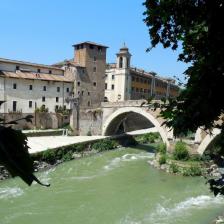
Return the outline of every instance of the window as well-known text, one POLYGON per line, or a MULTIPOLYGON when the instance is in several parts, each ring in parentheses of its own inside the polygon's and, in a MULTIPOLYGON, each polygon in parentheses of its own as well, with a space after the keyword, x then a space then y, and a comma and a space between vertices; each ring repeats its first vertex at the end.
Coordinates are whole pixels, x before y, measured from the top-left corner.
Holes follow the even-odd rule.
POLYGON ((37 72, 40 73, 41 71, 41 69, 37 69, 37 72))
POLYGON ((115 75, 112 75, 112 80, 116 79, 115 78, 115 75))
POLYGON ((80 91, 76 92, 79 94, 77 95, 80 95, 80 91))
POLYGON ((60 87, 57 87, 57 92, 60 92, 60 87))
POLYGON ((29 108, 32 108, 32 101, 29 101, 29 108))
POLYGON ((114 84, 112 84, 111 87, 112 90, 114 90, 114 84))
POLYGON ((132 80, 133 81, 135 81, 135 77, 133 75, 132 80))
MULTIPOLYGON (((16 70, 20 70, 20 66, 16 66, 16 70)), ((16 102, 16 101, 15 100, 15 102, 16 102)))
POLYGON ((56 102, 59 102, 59 97, 56 97, 56 102))
POLYGON ((80 49, 83 49, 84 47, 82 43, 80 46, 80 49))
POLYGON ((15 83, 13 83, 13 89, 17 89, 17 84, 15 83))
POLYGON ((130 65, 130 61, 128 57, 127 59, 127 67, 128 69, 130 65))
POLYGON ((80 82, 77 82, 77 85, 80 86, 80 82))
POLYGON ((93 82, 93 86, 96 86, 96 82, 93 82))
POLYGON ((49 74, 52 74, 52 72, 53 71, 49 70, 49 74))
POLYGON ((82 97, 84 95, 84 91, 82 89, 81 95, 82 93, 82 97))
POLYGON ((137 82, 139 82, 139 78, 137 76, 136 81, 137 82))
POLYGON ((42 102, 45 102, 45 97, 43 95, 42 100, 42 102))
POLYGON ((66 88, 66 92, 68 93, 69 92, 69 88, 66 88))
POLYGON ((57 112, 58 108, 59 108, 57 104, 55 107, 55 112, 57 112))
POLYGON ((90 106, 90 102, 89 100, 87 105, 90 106))
POLYGON ((90 44, 89 47, 90 49, 94 49, 94 46, 90 44))
POLYGON ((134 87, 132 87, 132 91, 134 92, 134 87))
POLYGON ((66 105, 65 106, 64 104, 63 109, 66 110, 66 105))
POLYGON ((96 67, 93 67, 93 72, 96 72, 96 67))
POLYGON ((29 85, 29 90, 32 90, 33 88, 33 86, 31 85, 29 85))
POLYGON ((17 108, 17 101, 13 101, 13 112, 16 112, 17 108))
POLYGON ((46 91, 46 86, 43 86, 43 91, 46 91))
POLYGON ((90 94, 90 92, 88 92, 88 97, 90 94))
POLYGON ((107 89, 107 83, 105 83, 105 89, 107 89))
POLYGON ((96 60, 96 56, 94 56, 94 62, 96 62, 97 58, 96 60))
POLYGON ((120 57, 119 60, 119 68, 122 68, 123 66, 123 57, 120 57))
POLYGON ((98 46, 98 51, 101 52, 102 52, 102 47, 98 46))

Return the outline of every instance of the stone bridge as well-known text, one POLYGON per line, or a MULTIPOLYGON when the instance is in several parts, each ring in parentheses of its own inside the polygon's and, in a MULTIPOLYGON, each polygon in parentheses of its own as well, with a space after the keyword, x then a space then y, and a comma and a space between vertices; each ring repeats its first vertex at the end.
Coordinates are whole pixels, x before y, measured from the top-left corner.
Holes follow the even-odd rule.
MULTIPOLYGON (((113 135, 121 133, 148 128, 155 127, 161 136, 162 140, 167 146, 169 150, 171 144, 174 140, 173 131, 169 129, 162 124, 165 120, 158 116, 160 112, 160 109, 156 109, 155 111, 147 105, 142 105, 143 102, 147 102, 144 100, 127 100, 129 101, 115 102, 103 102, 102 105, 103 114, 102 123, 102 135, 106 136, 113 135)), ((193 142, 194 146, 197 152, 202 155, 206 149, 210 146, 213 141, 220 133, 220 129, 214 129, 211 134, 207 133, 199 128, 195 134, 195 138, 193 142)))
POLYGON ((110 135, 119 134, 119 132, 125 132, 142 129, 153 127, 155 127, 160 134, 164 143, 165 142, 169 148, 170 142, 168 141, 173 140, 173 134, 172 130, 168 130, 165 126, 161 126, 165 119, 157 118, 160 112, 160 108, 155 111, 151 109, 147 106, 142 106, 142 104, 146 100, 128 100, 130 101, 116 102, 106 102, 102 103, 103 116, 102 129, 102 135, 110 135))

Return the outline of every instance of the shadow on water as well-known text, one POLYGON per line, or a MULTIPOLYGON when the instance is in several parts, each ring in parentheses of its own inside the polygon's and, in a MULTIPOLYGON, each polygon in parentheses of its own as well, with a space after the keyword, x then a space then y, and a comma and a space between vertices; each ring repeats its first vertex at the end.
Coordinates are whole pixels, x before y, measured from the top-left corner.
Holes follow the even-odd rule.
POLYGON ((140 144, 135 140, 134 136, 127 134, 124 133, 124 134, 118 136, 114 136, 114 137, 118 142, 118 143, 124 147, 134 148, 136 149, 143 150, 147 152, 154 153, 155 151, 155 147, 151 146, 153 145, 140 144))
MULTIPOLYGON (((155 147, 151 146, 151 145, 137 144, 137 145, 133 147, 136 149, 143 150, 147 152, 154 153, 155 151, 155 147)), ((129 146, 131 148, 134 146, 129 146)))

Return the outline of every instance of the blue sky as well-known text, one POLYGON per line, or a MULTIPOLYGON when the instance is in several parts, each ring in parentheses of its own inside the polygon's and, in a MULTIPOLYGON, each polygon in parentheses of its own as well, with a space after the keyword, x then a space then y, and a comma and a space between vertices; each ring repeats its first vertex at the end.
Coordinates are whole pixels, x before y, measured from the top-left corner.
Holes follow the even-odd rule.
POLYGON ((107 62, 115 62, 115 55, 125 41, 132 55, 132 65, 149 71, 154 71, 160 75, 172 77, 177 74, 183 81, 183 73, 187 66, 181 62, 177 62, 178 51, 174 52, 168 49, 164 49, 160 46, 154 49, 149 54, 145 51, 150 45, 150 39, 147 30, 147 28, 143 22, 143 18, 144 6, 141 5, 144 0, 67 0, 1 0, 0 10, 1 8, 0 21, 1 32, 0 41, 0 57, 27 61, 46 64, 52 64, 65 59, 69 59, 73 57, 73 50, 72 45, 78 42, 87 41, 92 41, 110 46, 107 53, 107 62))

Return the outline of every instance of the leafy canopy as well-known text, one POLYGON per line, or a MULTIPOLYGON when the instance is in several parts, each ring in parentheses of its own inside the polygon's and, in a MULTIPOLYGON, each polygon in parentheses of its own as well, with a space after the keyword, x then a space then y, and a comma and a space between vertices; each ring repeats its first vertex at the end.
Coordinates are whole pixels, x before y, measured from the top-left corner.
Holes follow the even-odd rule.
POLYGON ((151 46, 148 50, 155 47, 161 43, 165 49, 169 47, 176 51, 178 45, 182 44, 182 50, 179 55, 178 60, 189 63, 188 69, 184 72, 188 81, 184 89, 176 100, 172 100, 164 108, 161 114, 167 120, 166 125, 174 128, 174 134, 185 133, 189 131, 195 131, 198 127, 203 126, 208 130, 214 127, 214 121, 219 120, 220 116, 223 112, 224 106, 224 101, 221 96, 224 84, 224 28, 222 24, 224 20, 224 5, 223 0, 217 0, 213 1, 209 0, 146 0, 143 4, 146 9, 144 13, 144 21, 147 25, 151 41, 151 46))

